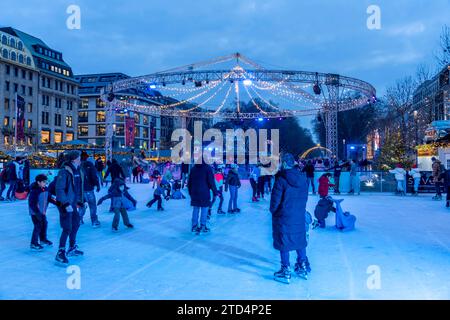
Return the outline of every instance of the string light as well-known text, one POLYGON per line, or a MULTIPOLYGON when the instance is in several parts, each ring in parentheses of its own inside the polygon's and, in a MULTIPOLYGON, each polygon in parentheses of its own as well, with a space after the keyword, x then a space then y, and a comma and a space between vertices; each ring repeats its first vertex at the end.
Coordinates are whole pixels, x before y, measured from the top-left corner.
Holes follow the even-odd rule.
POLYGON ((245 89, 247 93, 250 98, 253 105, 260 111, 264 114, 266 114, 266 112, 261 108, 259 106, 254 100, 247 87, 248 86, 244 86, 245 89))

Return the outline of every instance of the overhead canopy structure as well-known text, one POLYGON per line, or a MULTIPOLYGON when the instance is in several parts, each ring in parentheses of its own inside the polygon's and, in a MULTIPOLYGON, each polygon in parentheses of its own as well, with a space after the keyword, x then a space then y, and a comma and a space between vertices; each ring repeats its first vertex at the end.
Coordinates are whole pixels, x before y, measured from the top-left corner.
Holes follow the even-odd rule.
POLYGON ((327 146, 333 153, 337 154, 337 112, 365 106, 376 101, 376 92, 373 86, 364 81, 336 74, 303 71, 283 70, 269 70, 240 54, 231 55, 143 76, 116 81, 102 91, 102 99, 108 103, 106 153, 111 154, 111 141, 107 139, 113 135, 112 122, 115 111, 132 111, 136 110, 150 114, 186 118, 248 119, 269 118, 280 118, 313 115, 324 112, 327 131, 327 146), (157 91, 152 103, 124 94, 132 89, 142 91, 157 91), (242 110, 241 105, 249 100, 254 110, 242 110))

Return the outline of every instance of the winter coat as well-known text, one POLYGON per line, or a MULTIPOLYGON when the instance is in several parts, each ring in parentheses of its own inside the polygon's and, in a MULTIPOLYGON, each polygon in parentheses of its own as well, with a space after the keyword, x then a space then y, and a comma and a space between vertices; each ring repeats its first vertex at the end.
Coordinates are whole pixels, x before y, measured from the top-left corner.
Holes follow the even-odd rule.
POLYGON ((302 171, 305 173, 306 173, 306 177, 309 178, 314 178, 314 173, 315 169, 314 165, 308 163, 303 169, 302 171))
POLYGON ((116 209, 126 208, 126 203, 124 197, 132 202, 135 207, 137 202, 128 192, 128 188, 125 183, 124 180, 120 179, 116 179, 108 190, 108 194, 99 200, 99 204, 101 204, 104 200, 109 199, 111 199, 111 207, 113 210, 116 209), (120 190, 120 186, 125 186, 124 191, 120 190))
POLYGON ((358 169, 358 165, 355 163, 351 163, 350 168, 350 175, 352 176, 356 176, 358 169))
POLYGON ((222 173, 216 173, 215 175, 214 173, 214 178, 216 187, 218 190, 222 188, 224 184, 224 177, 222 173))
POLYGON ((29 195, 28 202, 29 214, 32 215, 37 215, 37 216, 46 214, 49 203, 52 203, 56 205, 56 201, 52 197, 47 187, 45 188, 40 188, 38 184, 35 182, 31 185, 31 189, 29 195))
POLYGON ((334 186, 334 184, 331 184, 327 176, 324 175, 319 178, 319 185, 318 192, 321 197, 325 197, 328 196, 329 188, 330 186, 334 186))
POLYGON ((191 169, 188 181, 188 188, 189 194, 191 198, 191 206, 198 207, 209 207, 211 202, 210 191, 211 189, 213 192, 213 194, 217 194, 217 191, 214 179, 212 168, 206 164, 197 164, 191 169))
POLYGON ((112 163, 108 168, 105 174, 105 179, 109 176, 107 175, 111 175, 111 180, 113 181, 118 178, 126 179, 124 172, 122 168, 118 163, 117 161, 113 161, 112 163))
POLYGON ((89 192, 93 191, 95 187, 98 189, 100 188, 99 180, 97 175, 97 171, 93 163, 89 161, 83 161, 81 165, 81 171, 84 177, 84 192, 89 192))
POLYGON ((333 202, 330 197, 327 197, 320 199, 315 208, 314 214, 317 220, 324 220, 328 217, 328 213, 330 212, 333 207, 333 202))
POLYGON ((305 217, 306 205, 308 197, 308 188, 305 175, 300 173, 297 169, 281 170, 276 176, 275 182, 272 191, 270 205, 270 210, 272 217, 273 245, 275 249, 285 251, 298 250, 306 247, 306 238, 305 217))
POLYGON ((421 178, 420 169, 414 168, 409 171, 409 175, 413 177, 413 179, 420 178, 421 178))
POLYGON ((241 184, 238 173, 234 170, 230 170, 226 179, 225 184, 225 190, 227 193, 229 185, 230 186, 241 187, 241 184))
POLYGON ((16 181, 19 179, 20 173, 19 174, 20 167, 19 163, 15 161, 14 161, 8 164, 8 181, 16 181))
POLYGON ((432 172, 433 180, 436 181, 442 181, 442 175, 445 171, 445 169, 442 164, 439 160, 436 160, 432 165, 432 172))
POLYGON ((342 169, 343 169, 341 165, 337 165, 333 167, 334 171, 334 177, 340 177, 341 173, 342 173, 342 169))
POLYGON ((444 176, 444 182, 447 188, 449 188, 450 186, 450 169, 449 169, 445 171, 444 176))
POLYGON ((95 165, 95 167, 98 172, 102 172, 103 171, 105 167, 103 161, 99 160, 96 160, 95 165))
POLYGON ((61 170, 59 170, 56 182, 55 191, 56 189, 56 200, 61 204, 63 209, 67 209, 67 206, 71 205, 75 207, 79 203, 84 203, 84 199, 83 195, 84 191, 84 178, 82 174, 77 170, 80 176, 81 180, 81 191, 76 189, 80 186, 76 186, 74 179, 74 171, 73 166, 69 164, 65 164, 61 170))
POLYGON ((187 174, 189 173, 190 165, 188 164, 182 163, 181 166, 181 171, 183 174, 187 174))
POLYGON ((396 168, 392 170, 389 170, 389 172, 395 175, 395 179, 398 181, 402 181, 405 180, 406 176, 406 171, 402 168, 396 168))

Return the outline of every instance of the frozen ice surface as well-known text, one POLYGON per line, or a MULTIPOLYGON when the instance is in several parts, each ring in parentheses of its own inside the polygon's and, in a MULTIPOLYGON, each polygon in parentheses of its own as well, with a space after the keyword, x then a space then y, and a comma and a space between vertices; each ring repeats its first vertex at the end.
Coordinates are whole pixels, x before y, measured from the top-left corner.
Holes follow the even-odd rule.
MULTIPOLYGON (((131 185, 131 192, 139 202, 137 210, 129 213, 134 230, 126 230, 121 221, 119 234, 111 233, 112 214, 107 212, 109 200, 99 207, 101 229, 91 229, 88 211, 78 234, 78 244, 85 253, 83 258, 69 258, 70 264, 79 266, 81 271, 81 290, 68 290, 66 268, 54 264, 60 230, 57 210, 52 206, 48 213, 49 225, 49 239, 54 242, 54 248, 47 248, 42 252, 30 252, 29 245, 32 228, 26 201, 0 204, 0 299, 406 299, 450 299, 450 210, 444 209, 444 201, 434 202, 429 195, 399 197, 389 194, 364 194, 360 196, 342 196, 344 209, 357 216, 356 230, 342 234, 334 228, 334 213, 327 220, 327 229, 312 230, 307 251, 313 269, 307 281, 294 277, 290 285, 273 281, 273 273, 279 269, 279 253, 272 248, 271 227, 271 216, 268 210, 269 199, 252 204, 249 184, 245 181, 239 195, 240 214, 217 216, 215 210, 210 223, 212 234, 196 236, 190 233, 191 210, 188 199, 164 201, 165 212, 156 212, 156 204, 151 210, 144 206, 153 193, 150 185, 131 185), (380 289, 368 288, 374 275, 367 272, 370 265, 380 269, 380 289)), ((312 214, 318 196, 309 196, 308 209, 312 214)), ((226 194, 223 209, 227 210, 228 198, 226 194)), ((292 252, 291 265, 295 258, 292 252)))

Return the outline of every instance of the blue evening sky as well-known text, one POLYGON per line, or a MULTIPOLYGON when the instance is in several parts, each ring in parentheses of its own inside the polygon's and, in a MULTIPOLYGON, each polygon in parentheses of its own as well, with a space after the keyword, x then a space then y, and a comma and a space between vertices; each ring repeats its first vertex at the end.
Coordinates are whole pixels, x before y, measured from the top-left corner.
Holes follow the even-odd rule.
POLYGON ((196 0, 189 1, 173 0, 129 0, 125 1, 109 0, 48 0, 44 1, 32 0, 10 1, 0 0, 0 26, 11 26, 43 39, 50 47, 63 52, 64 58, 72 67, 75 74, 107 72, 122 72, 133 76, 147 74, 232 53, 239 52, 269 68, 330 72, 356 77, 372 83, 382 96, 387 85, 406 75, 414 75, 418 63, 436 64, 433 53, 437 48, 440 31, 444 24, 450 25, 450 0, 374 0, 370 1, 362 0, 196 0), (67 7, 73 3, 81 8, 81 30, 70 30, 66 27, 67 7), (368 30, 366 23, 368 16, 367 7, 374 4, 381 8, 381 30, 368 30))

